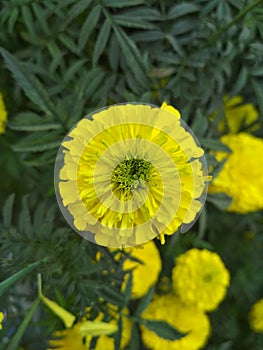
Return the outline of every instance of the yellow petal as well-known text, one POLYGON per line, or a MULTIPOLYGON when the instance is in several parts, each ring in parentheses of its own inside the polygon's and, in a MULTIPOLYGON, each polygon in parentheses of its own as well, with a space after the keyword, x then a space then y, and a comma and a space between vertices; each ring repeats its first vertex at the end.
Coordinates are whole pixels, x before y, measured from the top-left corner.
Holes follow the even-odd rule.
POLYGON ((104 322, 88 321, 84 321, 80 326, 80 331, 82 335, 82 336, 86 336, 90 334, 94 336, 104 335, 108 335, 118 331, 118 327, 117 325, 104 322))

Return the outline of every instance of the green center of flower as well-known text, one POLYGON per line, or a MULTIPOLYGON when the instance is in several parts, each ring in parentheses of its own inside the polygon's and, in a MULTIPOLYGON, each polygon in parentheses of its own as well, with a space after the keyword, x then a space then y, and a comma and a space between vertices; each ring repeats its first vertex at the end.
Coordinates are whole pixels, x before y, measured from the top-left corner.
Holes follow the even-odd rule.
POLYGON ((121 162, 117 166, 112 173, 111 182, 113 185, 115 190, 123 189, 125 193, 126 192, 130 193, 131 189, 137 188, 141 182, 140 180, 147 182, 150 180, 153 167, 151 163, 142 159, 138 159, 134 158, 132 159, 128 159, 121 162))

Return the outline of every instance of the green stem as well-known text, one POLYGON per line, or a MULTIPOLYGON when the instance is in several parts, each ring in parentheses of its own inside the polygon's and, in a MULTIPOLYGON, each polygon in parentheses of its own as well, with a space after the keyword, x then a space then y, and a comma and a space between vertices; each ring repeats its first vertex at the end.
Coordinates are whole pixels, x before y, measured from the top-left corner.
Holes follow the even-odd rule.
POLYGON ((216 41, 218 37, 219 37, 231 27, 244 16, 253 8, 263 1, 263 0, 256 0, 240 12, 239 13, 236 17, 234 17, 232 21, 231 21, 224 27, 219 30, 209 39, 207 44, 210 45, 216 41))
POLYGON ((8 345, 6 349, 7 350, 14 350, 18 349, 19 343, 24 334, 24 333, 28 326, 38 306, 40 302, 39 298, 37 298, 33 304, 31 306, 26 315, 26 316, 23 321, 18 328, 15 334, 8 345))
POLYGON ((47 258, 45 258, 41 260, 30 264, 16 273, 0 283, 0 296, 1 296, 14 284, 19 280, 24 277, 33 270, 43 263, 47 261, 47 258))

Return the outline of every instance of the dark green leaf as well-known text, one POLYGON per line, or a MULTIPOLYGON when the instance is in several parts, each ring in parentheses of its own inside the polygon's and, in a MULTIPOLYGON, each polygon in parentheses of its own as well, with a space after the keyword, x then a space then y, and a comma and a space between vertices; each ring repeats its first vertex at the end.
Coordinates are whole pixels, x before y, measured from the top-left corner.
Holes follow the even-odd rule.
POLYGON ((212 150, 225 152, 230 153, 231 153, 231 150, 224 144, 219 140, 213 139, 207 139, 201 138, 199 140, 202 146, 212 150))
POLYGON ((6 201, 3 207, 3 221, 4 227, 5 227, 9 228, 12 224, 13 208, 14 204, 15 194, 11 194, 6 201))
POLYGON ((60 144, 61 140, 61 136, 59 137, 60 133, 53 131, 47 133, 39 131, 32 134, 30 134, 12 146, 13 149, 17 152, 39 152, 56 148, 58 148, 60 144))
POLYGON ((139 317, 142 313, 147 307, 150 303, 153 297, 154 292, 155 288, 153 286, 144 297, 143 297, 138 306, 135 313, 135 316, 139 317))
POLYGON ((169 19, 173 19, 190 14, 198 11, 199 10, 199 6, 196 4, 188 2, 181 2, 183 3, 176 4, 169 10, 167 18, 169 19))
POLYGON ((8 124, 9 128, 14 129, 12 130, 27 131, 35 131, 54 130, 61 129, 61 124, 56 123, 52 122, 53 121, 48 122, 47 118, 45 119, 34 113, 30 112, 26 112, 24 113, 19 113, 13 121, 12 121, 8 124))
POLYGON ((111 28, 111 22, 106 18, 103 24, 96 41, 95 47, 93 53, 93 57, 92 59, 94 67, 97 63, 106 46, 110 34, 111 28))
POLYGON ((166 339, 171 340, 177 340, 185 336, 187 334, 183 334, 178 331, 173 327, 171 325, 164 321, 148 320, 144 319, 142 323, 145 326, 149 329, 154 332, 159 336, 166 339))
POLYGON ((121 29, 115 26, 114 25, 114 30, 118 41, 121 48, 122 49, 130 69, 134 74, 136 79, 141 85, 143 87, 147 88, 148 83, 147 78, 145 74, 145 70, 142 69, 143 65, 142 63, 143 61, 139 51, 135 44, 121 29))
POLYGON ((24 22, 29 32, 34 36, 35 34, 34 22, 32 14, 30 9, 29 6, 24 5, 24 6, 21 7, 22 14, 24 22))
POLYGON ((232 201, 232 198, 223 193, 219 193, 215 194, 208 194, 207 199, 207 201, 211 203, 219 209, 221 210, 225 210, 228 208, 232 201))
POLYGON ((101 10, 101 6, 99 5, 94 6, 85 21, 81 29, 79 37, 79 42, 78 44, 80 49, 82 50, 86 44, 88 40, 91 33, 97 24, 98 21, 100 16, 101 10))
POLYGON ((45 34, 50 35, 50 31, 48 23, 46 19, 46 14, 41 7, 37 2, 33 2, 32 4, 33 10, 37 18, 38 23, 40 24, 45 34))
POLYGON ((0 51, 8 67, 13 74, 18 83, 22 88, 27 96, 41 109, 49 115, 56 115, 54 107, 47 94, 47 93, 42 85, 39 80, 26 71, 19 61, 11 54, 6 50, 4 48, 0 48, 0 51))
POLYGON ((84 11, 89 8, 89 7, 92 2, 92 0, 79 0, 81 1, 74 2, 76 1, 71 1, 75 3, 73 7, 70 9, 69 14, 70 14, 66 21, 65 21, 63 29, 64 28, 66 28, 70 23, 73 20, 77 17, 84 11))
POLYGON ((110 1, 106 0, 102 0, 101 2, 103 6, 115 8, 121 8, 125 7, 138 5, 143 4, 144 4, 145 1, 143 0, 112 0, 110 1))

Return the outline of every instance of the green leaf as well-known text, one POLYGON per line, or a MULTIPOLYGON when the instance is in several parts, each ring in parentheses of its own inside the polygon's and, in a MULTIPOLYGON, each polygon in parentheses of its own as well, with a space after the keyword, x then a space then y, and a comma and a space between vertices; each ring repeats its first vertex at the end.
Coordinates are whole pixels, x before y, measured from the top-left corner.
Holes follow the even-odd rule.
POLYGON ((97 63, 105 48, 110 34, 111 28, 111 22, 106 18, 103 24, 98 36, 96 40, 96 43, 94 48, 92 62, 93 60, 93 65, 94 67, 97 63))
POLYGON ((69 23, 77 17, 84 11, 89 8, 89 7, 92 2, 92 0, 83 0, 79 1, 76 1, 78 2, 73 1, 75 4, 72 7, 68 13, 69 13, 69 16, 65 22, 63 28, 65 29, 69 24, 69 23))
POLYGON ((32 4, 33 10, 37 18, 37 21, 41 26, 45 34, 50 35, 50 29, 48 23, 46 19, 46 14, 41 7, 38 2, 33 2, 32 4))
POLYGON ((240 92, 247 82, 248 78, 248 71, 246 67, 244 65, 241 69, 235 82, 233 85, 233 89, 231 91, 231 95, 233 96, 239 93, 241 93, 240 92))
POLYGON ((139 337, 139 333, 138 328, 136 323, 133 323, 132 329, 131 336, 129 344, 128 344, 126 349, 128 350, 132 350, 139 349, 140 340, 139 337))
POLYGON ((69 49, 72 53, 77 54, 79 53, 79 49, 78 47, 72 38, 68 35, 64 33, 60 33, 58 37, 60 40, 65 46, 65 47, 69 49))
POLYGON ((17 20, 19 17, 19 11, 17 7, 15 7, 12 12, 9 18, 8 23, 8 31, 9 33, 13 33, 17 20))
POLYGON ((125 306, 129 304, 128 303, 131 298, 132 289, 133 279, 132 273, 129 273, 127 282, 124 293, 124 304, 125 306))
POLYGON ((230 205, 232 201, 232 198, 228 196, 224 193, 219 193, 215 194, 208 194, 207 198, 207 202, 209 202, 211 203, 219 209, 222 210, 226 210, 230 205))
POLYGON ((48 122, 47 118, 45 119, 34 113, 30 112, 22 112, 17 115, 8 125, 10 129, 22 131, 35 131, 54 130, 61 129, 62 125, 57 123, 51 122, 53 121, 48 122))
POLYGON ((53 105, 48 96, 44 88, 38 79, 25 70, 21 63, 17 59, 17 58, 3 48, 0 48, 0 51, 9 69, 13 74, 18 83, 24 91, 30 100, 46 113, 51 116, 57 115, 53 105))
POLYGON ((153 297, 154 292, 155 288, 153 287, 151 288, 150 288, 147 294, 143 297, 138 306, 136 310, 134 315, 138 317, 140 316, 150 303, 153 297))
POLYGON ((91 33, 97 24, 101 13, 101 6, 99 5, 94 6, 85 21, 82 27, 80 32, 78 45, 80 50, 82 50, 86 44, 88 40, 91 33))
POLYGON ((12 144, 12 149, 17 152, 40 152, 48 150, 57 148, 59 147, 61 142, 61 138, 60 133, 55 130, 56 131, 51 131, 48 133, 41 131, 36 132, 30 134, 25 137, 20 139, 20 141, 13 145, 12 144))
POLYGON ((154 332, 159 336, 166 339, 171 340, 177 340, 185 336, 185 334, 183 334, 178 331, 173 327, 171 325, 164 321, 148 320, 144 319, 142 323, 143 325, 149 329, 154 332))
POLYGON ((204 138, 200 138, 199 141, 202 146, 212 150, 225 152, 230 153, 231 153, 231 150, 224 144, 219 140, 213 139, 204 138))
POLYGON ((19 271, 8 278, 1 282, 0 283, 0 296, 1 296, 10 288, 17 282, 22 278, 26 276, 32 271, 38 267, 43 263, 47 260, 46 259, 42 259, 44 260, 37 261, 27 266, 19 271))
POLYGON ((117 8, 121 8, 130 6, 134 6, 142 4, 146 3, 145 2, 144 0, 112 0, 110 1, 106 0, 102 0, 101 3, 102 5, 106 7, 117 8))
POLYGON ((133 72, 136 79, 140 84, 143 88, 148 88, 148 81, 146 76, 145 73, 146 70, 142 62, 143 62, 142 58, 138 49, 135 44, 126 34, 121 28, 114 26, 114 30, 119 44, 127 61, 128 67, 130 68, 131 72, 133 72))
POLYGON ((34 230, 33 231, 33 226, 31 220, 30 212, 28 202, 28 195, 27 195, 22 198, 22 209, 19 215, 18 226, 18 231, 22 233, 25 233, 28 237, 32 237, 34 230))
POLYGON ((21 7, 22 16, 25 24, 28 30, 31 34, 31 35, 35 36, 35 32, 34 23, 33 17, 30 8, 27 6, 25 5, 21 7))
POLYGON ((3 221, 4 227, 10 228, 10 227, 12 224, 13 209, 14 203, 15 195, 14 193, 10 195, 6 201, 3 207, 3 212, 2 210, 3 216, 3 221))
POLYGON ((183 16, 199 11, 199 7, 197 4, 191 3, 181 2, 183 3, 176 4, 169 10, 167 18, 170 19, 174 19, 183 16))
POLYGON ((18 349, 20 341, 22 338, 37 308, 40 302, 39 298, 38 300, 37 298, 33 304, 32 304, 27 313, 26 316, 18 328, 15 334, 10 341, 6 349, 7 350, 13 350, 18 349))

